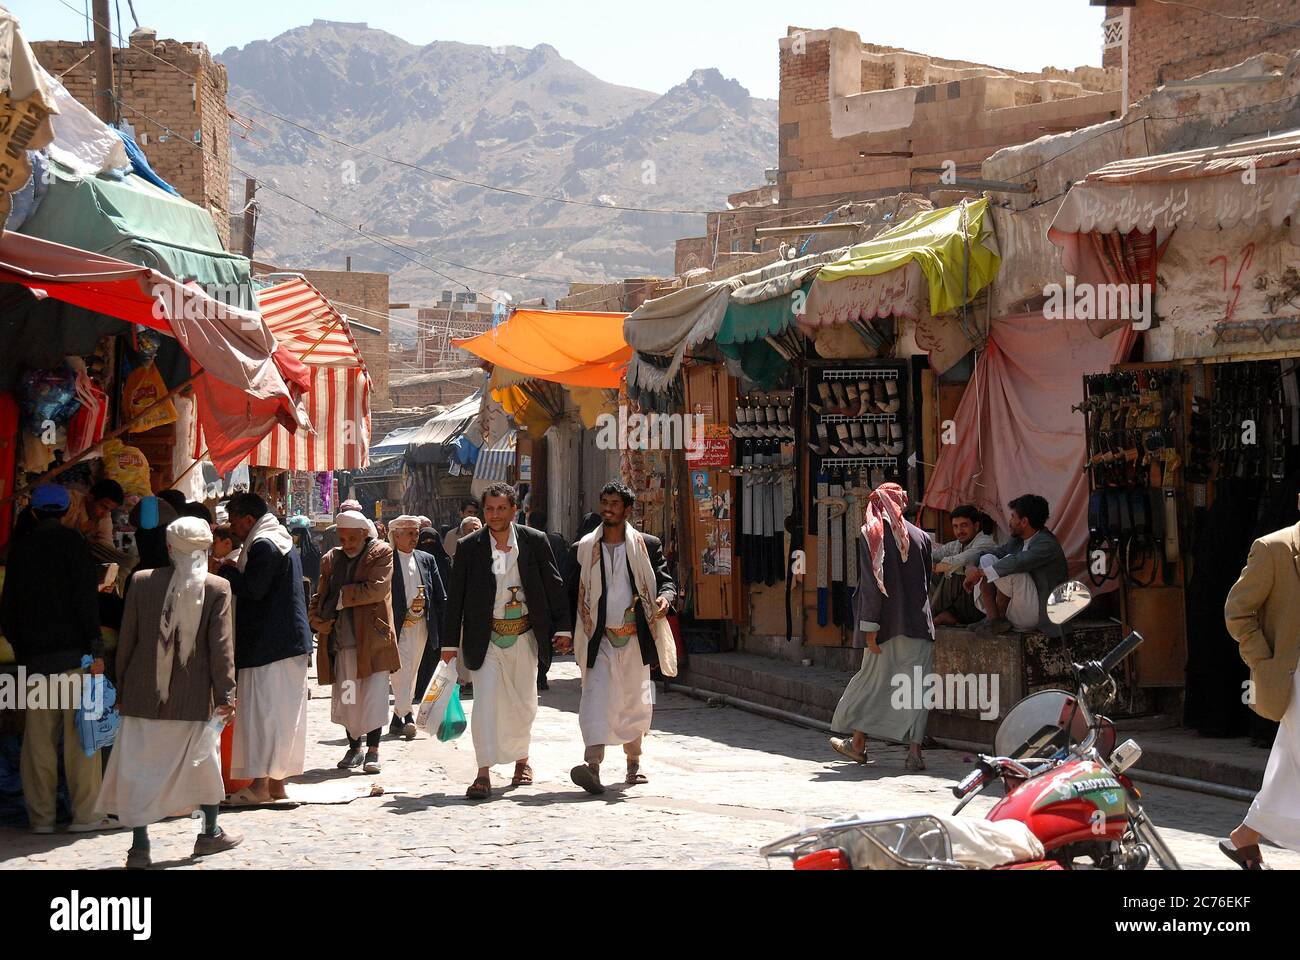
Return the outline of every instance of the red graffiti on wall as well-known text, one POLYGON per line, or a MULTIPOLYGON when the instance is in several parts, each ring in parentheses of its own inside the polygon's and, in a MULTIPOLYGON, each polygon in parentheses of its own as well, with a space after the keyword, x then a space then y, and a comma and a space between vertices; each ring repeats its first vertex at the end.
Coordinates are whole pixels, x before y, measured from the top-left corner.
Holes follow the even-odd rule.
POLYGON ((1232 283, 1230 287, 1228 281, 1228 272, 1229 262, 1227 256, 1221 255, 1215 257, 1208 261, 1208 265, 1213 265, 1217 262, 1222 261, 1223 267, 1223 287, 1225 294, 1231 288, 1233 295, 1227 305, 1223 321, 1232 321, 1241 293, 1241 277, 1253 260, 1256 245, 1252 242, 1242 247, 1238 255, 1241 259, 1232 283))

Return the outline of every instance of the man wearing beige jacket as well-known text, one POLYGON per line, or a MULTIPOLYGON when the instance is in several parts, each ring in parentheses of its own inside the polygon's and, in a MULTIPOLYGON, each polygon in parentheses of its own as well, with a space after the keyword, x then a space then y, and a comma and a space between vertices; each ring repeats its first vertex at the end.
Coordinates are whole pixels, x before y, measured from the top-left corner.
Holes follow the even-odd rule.
POLYGON ((1300 850, 1300 697, 1295 690, 1297 661, 1300 657, 1300 523, 1254 541, 1243 573, 1228 595, 1225 607, 1226 629, 1240 645, 1240 654, 1250 669, 1250 682, 1246 692, 1248 705, 1260 716, 1281 722, 1266 768, 1263 784, 1244 820, 1218 847, 1244 869, 1265 869, 1258 844, 1262 837, 1293 850, 1300 850))

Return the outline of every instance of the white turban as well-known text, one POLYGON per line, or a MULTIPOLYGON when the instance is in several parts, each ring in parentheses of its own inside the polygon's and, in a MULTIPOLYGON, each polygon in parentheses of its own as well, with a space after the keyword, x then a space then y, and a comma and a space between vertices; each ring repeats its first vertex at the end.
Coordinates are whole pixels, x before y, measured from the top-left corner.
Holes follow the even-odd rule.
POLYGON ((338 529, 361 529, 366 530, 370 538, 377 538, 377 531, 373 523, 360 512, 348 510, 337 514, 335 518, 335 523, 338 529))
POLYGON ((194 651, 205 597, 205 582, 208 572, 208 552, 213 540, 211 529, 207 521, 194 517, 180 517, 166 527, 166 540, 172 563, 172 573, 165 596, 159 626, 159 651, 157 659, 156 683, 160 701, 166 703, 169 697, 172 672, 178 646, 181 666, 187 665, 194 651))
POLYGON ((390 543, 392 540, 392 536, 398 529, 409 527, 414 528, 417 532, 421 527, 420 518, 412 515, 402 515, 389 522, 388 529, 390 543))

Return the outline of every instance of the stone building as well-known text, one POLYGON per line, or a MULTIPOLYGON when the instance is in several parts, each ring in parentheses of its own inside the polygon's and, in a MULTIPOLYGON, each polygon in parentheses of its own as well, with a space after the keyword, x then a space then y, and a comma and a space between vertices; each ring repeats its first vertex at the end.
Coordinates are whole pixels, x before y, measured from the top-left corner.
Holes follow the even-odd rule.
MULTIPOLYGON (((153 169, 190 201, 210 211, 223 242, 230 236, 230 144, 226 68, 213 59, 205 44, 157 39, 156 32, 142 27, 131 34, 129 48, 113 48, 113 70, 121 117, 135 130, 136 139, 153 169)), ((30 44, 43 68, 60 79, 78 101, 94 112, 93 44, 89 41, 41 41, 30 44)))

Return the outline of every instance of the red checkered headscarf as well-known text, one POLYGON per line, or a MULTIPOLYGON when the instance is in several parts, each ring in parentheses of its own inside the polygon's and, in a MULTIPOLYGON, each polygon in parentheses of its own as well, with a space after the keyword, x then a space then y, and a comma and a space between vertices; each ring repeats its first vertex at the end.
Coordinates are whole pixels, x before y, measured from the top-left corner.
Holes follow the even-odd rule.
POLYGON ((884 581, 883 567, 884 557, 884 523, 887 518, 903 562, 907 560, 910 544, 910 538, 902 514, 908 503, 908 495, 899 484, 889 482, 876 487, 868 497, 862 530, 867 542, 872 571, 882 595, 888 596, 884 581))

